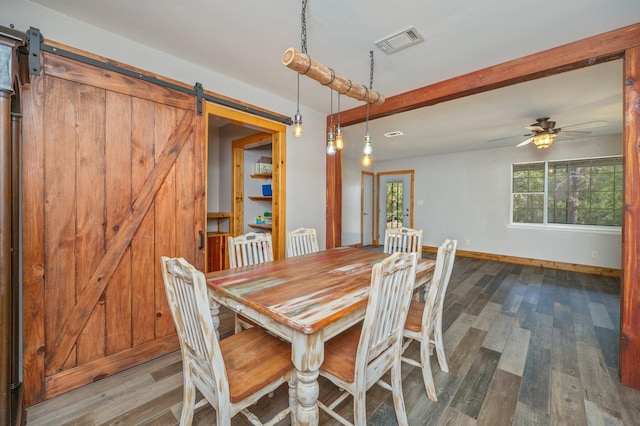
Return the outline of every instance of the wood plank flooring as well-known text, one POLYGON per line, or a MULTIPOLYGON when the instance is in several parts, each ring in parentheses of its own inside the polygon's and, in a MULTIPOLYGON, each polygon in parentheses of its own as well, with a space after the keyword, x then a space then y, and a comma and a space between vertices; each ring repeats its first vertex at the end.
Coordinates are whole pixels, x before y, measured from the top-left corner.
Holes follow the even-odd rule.
MULTIPOLYGON (((618 375, 619 298, 619 279, 467 258, 457 258, 445 300, 444 341, 450 372, 442 373, 434 356, 431 360, 439 402, 433 403, 427 398, 419 368, 403 364, 403 390, 410 425, 631 425, 640 423, 640 392, 621 385, 618 375)), ((180 354, 176 352, 29 408, 27 412, 27 425, 176 425, 180 416, 182 380, 180 354)), ((367 394, 367 409, 370 425, 392 425, 396 423, 391 393, 375 385, 367 394)), ((258 414, 268 416, 288 403, 286 386, 280 388, 272 398, 263 398, 253 409, 258 414)), ((195 414, 194 425, 216 424, 211 407, 204 407, 195 414)), ((326 400, 338 391, 326 381, 320 380, 320 400, 326 400)), ((341 404, 341 414, 351 419, 351 398, 341 404)), ((335 421, 322 413, 320 425, 335 425, 335 421)), ((249 425, 241 414, 232 420, 233 425, 249 425)), ((414 341, 408 350, 415 357, 418 346, 414 341)), ((223 321, 227 333, 232 327, 231 321, 223 321)), ((280 424, 290 424, 288 418, 280 424)))

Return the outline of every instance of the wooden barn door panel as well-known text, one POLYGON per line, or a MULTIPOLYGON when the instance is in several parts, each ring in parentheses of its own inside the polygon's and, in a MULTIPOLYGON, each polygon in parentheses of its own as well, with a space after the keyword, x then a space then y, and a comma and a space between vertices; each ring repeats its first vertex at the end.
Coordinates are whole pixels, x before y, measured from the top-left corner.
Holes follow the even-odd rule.
POLYGON ((24 222, 24 256, 25 402, 30 405, 179 348, 167 304, 159 264, 160 255, 181 256, 198 266, 204 264, 203 252, 199 248, 198 227, 204 223, 204 170, 204 141, 195 127, 202 124, 195 116, 193 98, 186 102, 188 96, 57 57, 45 56, 45 76, 36 78, 27 92, 25 120, 24 150, 34 153, 26 157, 23 177, 25 190, 24 215, 34 217, 24 222))

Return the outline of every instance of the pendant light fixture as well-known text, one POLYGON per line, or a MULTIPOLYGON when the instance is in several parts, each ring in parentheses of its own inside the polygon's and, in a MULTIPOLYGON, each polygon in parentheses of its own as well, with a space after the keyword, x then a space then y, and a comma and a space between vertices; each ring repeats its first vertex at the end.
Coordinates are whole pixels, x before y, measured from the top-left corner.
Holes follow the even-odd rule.
MULTIPOLYGON (((293 125, 294 123, 293 133, 295 137, 301 137, 303 133, 302 124, 302 116, 300 112, 299 106, 300 94, 299 96, 300 88, 300 74, 298 71, 297 78, 297 110, 294 116, 293 125)), ((306 36, 306 0, 302 0, 301 25, 301 51, 305 54, 307 53, 306 36)))
POLYGON ((334 90, 330 89, 330 93, 331 93, 330 97, 331 101, 330 112, 330 125, 329 130, 327 134, 327 146, 326 151, 328 155, 334 155, 336 152, 335 138, 333 130, 333 112, 332 108, 333 104, 333 91, 334 90))
POLYGON ((293 129, 293 133, 294 137, 301 137, 303 133, 302 124, 302 117, 300 113, 299 106, 299 93, 300 79, 300 75, 298 72, 297 79, 297 111, 294 117, 293 123, 294 125, 293 129))
MULTIPOLYGON (((371 155, 373 151, 371 140, 369 133, 369 101, 366 104, 366 131, 364 139, 363 155, 362 160, 362 165, 365 167, 369 167, 371 164, 371 155)), ((373 81, 373 74, 374 66, 373 51, 370 51, 370 84, 367 92, 372 89, 373 81)))
POLYGON ((342 150, 344 146, 343 136, 341 131, 340 114, 341 109, 340 106, 340 94, 338 91, 338 121, 335 134, 335 145, 337 150, 342 150))

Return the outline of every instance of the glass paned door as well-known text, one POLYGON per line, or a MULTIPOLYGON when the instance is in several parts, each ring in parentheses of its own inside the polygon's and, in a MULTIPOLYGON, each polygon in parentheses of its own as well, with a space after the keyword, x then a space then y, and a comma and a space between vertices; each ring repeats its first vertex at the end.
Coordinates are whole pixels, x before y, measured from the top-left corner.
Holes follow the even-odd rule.
POLYGON ((392 182, 387 182, 385 190, 386 194, 386 228, 396 228, 403 227, 403 218, 405 217, 403 200, 404 188, 404 181, 394 181, 392 182))

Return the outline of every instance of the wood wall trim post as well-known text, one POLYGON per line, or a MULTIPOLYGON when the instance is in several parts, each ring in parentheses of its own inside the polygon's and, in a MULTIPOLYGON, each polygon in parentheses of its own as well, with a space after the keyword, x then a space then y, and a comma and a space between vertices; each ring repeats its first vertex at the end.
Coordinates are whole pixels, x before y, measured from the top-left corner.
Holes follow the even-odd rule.
MULTIPOLYGON (((12 146, 12 152, 11 156, 12 168, 12 184, 11 188, 12 198, 12 229, 11 233, 12 247, 12 277, 11 284, 12 290, 11 294, 12 316, 12 329, 11 333, 12 339, 11 349, 12 353, 11 364, 11 386, 14 391, 20 383, 20 376, 19 372, 20 360, 20 356, 19 346, 21 342, 20 317, 20 311, 19 307, 21 302, 19 288, 21 284, 19 272, 20 258, 20 225, 19 227, 21 182, 20 176, 21 170, 21 130, 22 123, 20 114, 16 112, 11 112, 12 146)), ((16 110, 15 101, 12 109, 16 110)), ((13 96, 19 96, 18 93, 13 96)))
POLYGON ((621 305, 620 310, 621 322, 619 375, 624 385, 640 389, 640 371, 637 366, 640 361, 640 294, 640 46, 626 51, 624 61, 624 129, 623 152, 625 174, 624 179, 624 203, 622 245, 622 276, 620 300, 621 305))
POLYGON ((326 155, 326 197, 327 201, 326 206, 326 247, 327 249, 341 246, 342 216, 342 154, 339 150, 335 155, 326 155))
POLYGON ((0 256, 0 424, 11 424, 11 338, 12 325, 11 286, 12 277, 11 258, 11 214, 12 210, 11 193, 11 120, 10 115, 11 111, 10 92, 0 85, 0 206, 0 256))
POLYGON ((12 278, 12 256, 11 251, 12 239, 12 155, 11 98, 13 94, 12 85, 13 46, 0 39, 0 424, 7 425, 11 424, 12 413, 11 402, 12 352, 12 293, 11 288, 12 278))

